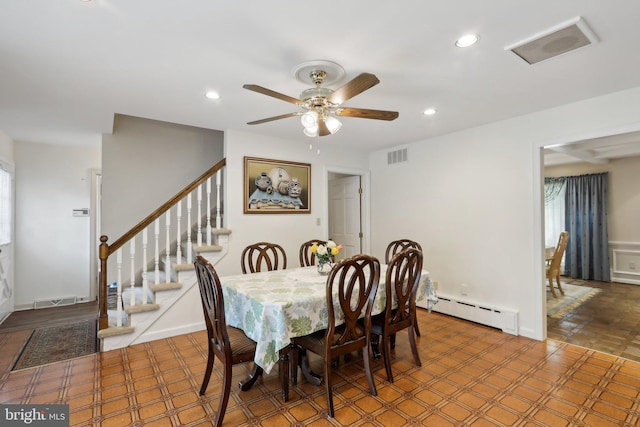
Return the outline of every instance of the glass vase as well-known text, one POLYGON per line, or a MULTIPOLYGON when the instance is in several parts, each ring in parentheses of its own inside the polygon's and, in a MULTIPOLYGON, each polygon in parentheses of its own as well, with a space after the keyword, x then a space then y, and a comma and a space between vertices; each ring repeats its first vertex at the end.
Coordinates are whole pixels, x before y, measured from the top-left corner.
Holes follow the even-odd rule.
POLYGON ((327 275, 331 270, 334 264, 329 261, 324 261, 318 260, 317 265, 317 270, 319 274, 323 275, 327 275))

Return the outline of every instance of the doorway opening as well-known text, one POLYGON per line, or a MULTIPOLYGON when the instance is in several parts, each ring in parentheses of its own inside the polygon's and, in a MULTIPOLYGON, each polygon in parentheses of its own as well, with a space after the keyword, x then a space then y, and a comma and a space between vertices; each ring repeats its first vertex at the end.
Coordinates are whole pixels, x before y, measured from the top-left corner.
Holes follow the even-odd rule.
POLYGON ((325 174, 326 190, 325 200, 327 223, 327 237, 344 246, 340 258, 346 258, 357 254, 369 252, 369 215, 368 211, 369 201, 369 173, 363 171, 339 169, 326 169, 325 174))
MULTIPOLYGON (((640 208, 640 202, 633 206, 635 200, 640 200, 640 191, 635 184, 640 176, 640 144, 640 132, 628 129, 619 133, 613 132, 605 136, 591 137, 540 147, 540 181, 543 188, 545 177, 576 176, 604 173, 609 173, 608 217, 608 258, 611 265, 611 282, 605 282, 561 276, 561 283, 566 295, 568 287, 573 294, 568 297, 559 295, 558 299, 548 298, 549 291, 543 267, 543 316, 545 337, 635 360, 640 361, 640 346, 634 343, 634 338, 640 328, 640 320, 636 320, 635 309, 640 303, 640 276, 629 266, 635 266, 634 256, 640 266, 640 236, 634 233, 633 221, 625 224, 625 218, 636 218, 640 208), (613 297, 617 304, 609 304, 613 297)), ((540 242, 544 241, 545 217, 544 190, 540 192, 541 213, 540 242)))

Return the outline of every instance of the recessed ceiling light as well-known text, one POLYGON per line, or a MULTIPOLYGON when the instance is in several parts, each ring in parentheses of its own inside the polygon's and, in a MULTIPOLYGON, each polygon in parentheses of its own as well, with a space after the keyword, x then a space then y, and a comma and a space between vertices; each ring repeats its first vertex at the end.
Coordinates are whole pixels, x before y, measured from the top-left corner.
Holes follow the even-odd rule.
POLYGON ((474 44, 479 40, 479 36, 475 34, 468 34, 459 38, 454 44, 458 47, 468 47, 474 44))
POLYGON ((206 92, 205 96, 210 99, 219 99, 220 97, 220 96, 217 92, 211 91, 207 92, 206 92))
POLYGON ((433 108, 429 108, 425 110, 424 110, 423 114, 427 116, 430 116, 436 114, 437 110, 433 108))

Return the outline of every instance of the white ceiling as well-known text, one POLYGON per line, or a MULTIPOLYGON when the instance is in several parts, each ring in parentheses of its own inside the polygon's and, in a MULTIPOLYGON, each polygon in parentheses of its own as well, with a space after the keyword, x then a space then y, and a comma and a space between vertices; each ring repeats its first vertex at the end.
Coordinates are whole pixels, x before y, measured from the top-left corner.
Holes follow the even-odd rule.
MULTIPOLYGON (((603 0, 465 0, 451 1, 407 0, 395 3, 367 0, 308 2, 297 1, 129 0, 61 0, 2 0, 0 11, 0 128, 16 141, 80 145, 99 144, 102 134, 112 132, 113 114, 117 113, 219 130, 237 129, 308 142, 297 117, 251 126, 245 122, 297 111, 297 106, 241 88, 244 83, 256 84, 296 98, 307 86, 293 78, 292 68, 305 61, 320 59, 337 62, 346 70, 346 78, 330 87, 335 89, 362 72, 374 73, 382 83, 345 102, 343 106, 399 111, 399 118, 390 122, 355 118, 342 118, 343 127, 337 134, 323 138, 323 142, 356 146, 372 150, 399 145, 640 85, 640 53, 636 44, 640 38, 640 1, 616 0, 615 7, 603 0), (598 43, 531 66, 504 48, 578 16, 583 18, 599 38, 598 43), (463 50, 454 46, 455 39, 468 31, 480 34, 480 42, 463 50), (207 90, 219 91, 221 99, 214 101, 203 97, 207 90), (439 112, 428 118, 421 113, 430 106, 439 112)), ((593 157, 608 156, 598 143, 591 140, 587 154, 593 157)), ((628 148, 639 144, 635 143, 620 142, 628 148)))

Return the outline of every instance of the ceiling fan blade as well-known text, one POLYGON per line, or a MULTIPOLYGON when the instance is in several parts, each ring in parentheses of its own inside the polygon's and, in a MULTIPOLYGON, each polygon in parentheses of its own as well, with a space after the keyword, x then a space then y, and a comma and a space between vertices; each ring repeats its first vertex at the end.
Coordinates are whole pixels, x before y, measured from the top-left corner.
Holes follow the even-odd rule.
POLYGON ((250 122, 247 123, 248 125, 252 125, 264 123, 290 117, 298 116, 302 114, 301 112, 296 112, 294 113, 290 113, 272 117, 267 118, 250 122))
POLYGON ((395 119, 399 116, 399 112, 389 111, 368 109, 354 108, 338 108, 334 113, 339 116, 361 118, 371 119, 384 120, 390 121, 395 119))
POLYGON ((288 96, 283 94, 263 87, 258 85, 248 84, 244 84, 243 88, 266 95, 297 105, 302 105, 302 103, 299 99, 288 96))
POLYGON ((327 99, 331 103, 339 105, 351 98, 374 86, 380 82, 375 75, 368 73, 362 73, 331 94, 327 99))
POLYGON ((318 132, 319 136, 326 136, 331 134, 331 133, 326 124, 324 120, 319 120, 318 127, 318 132))

